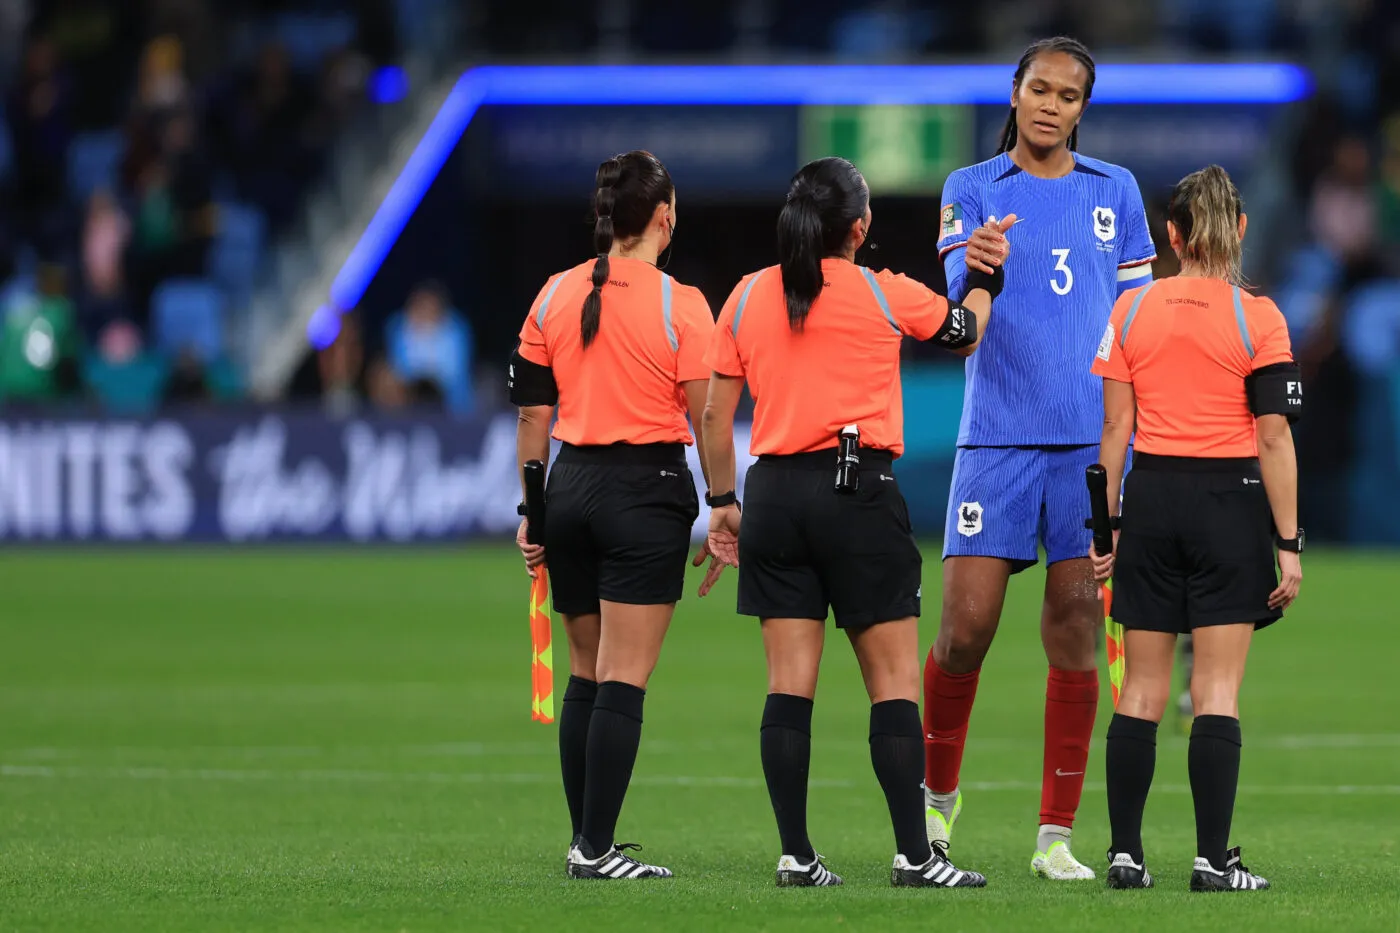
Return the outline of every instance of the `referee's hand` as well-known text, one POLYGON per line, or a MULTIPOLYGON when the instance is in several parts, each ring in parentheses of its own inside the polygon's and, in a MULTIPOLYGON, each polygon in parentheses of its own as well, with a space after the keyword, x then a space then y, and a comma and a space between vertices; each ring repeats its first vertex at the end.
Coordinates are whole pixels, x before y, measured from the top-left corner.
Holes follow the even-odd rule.
POLYGON ((693 566, 701 566, 708 557, 710 565, 698 591, 700 596, 706 596, 727 566, 738 566, 738 536, 742 514, 735 504, 711 510, 707 537, 693 560, 693 566))
POLYGON ((1294 552, 1279 550, 1278 555, 1278 563, 1281 575, 1280 584, 1271 595, 1269 601, 1269 609, 1287 609, 1299 594, 1302 577, 1300 555, 1294 552))
POLYGON ((1091 542, 1089 553, 1096 582, 1103 583, 1112 577, 1115 562, 1116 550, 1120 532, 1116 530, 1113 533, 1113 553, 1106 555, 1099 555, 1091 542))
POLYGON ((522 519, 516 537, 516 542, 523 555, 529 576, 533 578, 537 576, 536 568, 545 563, 545 551, 542 545, 530 544, 527 540, 528 519, 522 519))

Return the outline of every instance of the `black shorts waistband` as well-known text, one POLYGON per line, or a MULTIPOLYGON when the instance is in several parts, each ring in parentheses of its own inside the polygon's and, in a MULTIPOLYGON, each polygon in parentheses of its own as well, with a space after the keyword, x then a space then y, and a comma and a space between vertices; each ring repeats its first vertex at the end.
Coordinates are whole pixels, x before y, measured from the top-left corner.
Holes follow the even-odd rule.
POLYGON ((1258 476, 1260 470, 1257 458, 1206 458, 1171 456, 1134 452, 1131 465, 1132 470, 1207 474, 1243 472, 1252 476, 1258 476))
POLYGON ((579 446, 563 442, 556 462, 565 464, 594 465, 686 466, 685 444, 672 443, 591 445, 579 446))
MULTIPOLYGON (((797 469, 835 469, 837 464, 838 448, 833 446, 827 449, 803 453, 786 455, 764 454, 758 457, 758 463, 797 469)), ((860 448, 859 453, 861 469, 874 468, 887 468, 893 463, 893 456, 890 450, 870 448, 860 448)))

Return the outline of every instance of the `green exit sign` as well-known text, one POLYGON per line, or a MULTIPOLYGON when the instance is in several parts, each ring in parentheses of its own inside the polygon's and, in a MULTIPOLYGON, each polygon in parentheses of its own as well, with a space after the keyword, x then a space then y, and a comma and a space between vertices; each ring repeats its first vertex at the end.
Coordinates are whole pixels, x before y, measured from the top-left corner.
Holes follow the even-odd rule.
POLYGON ((972 108, 960 106, 871 105, 867 106, 813 106, 802 108, 802 162, 833 155, 849 159, 862 171, 874 194, 938 194, 948 173, 971 162, 973 115, 972 108))

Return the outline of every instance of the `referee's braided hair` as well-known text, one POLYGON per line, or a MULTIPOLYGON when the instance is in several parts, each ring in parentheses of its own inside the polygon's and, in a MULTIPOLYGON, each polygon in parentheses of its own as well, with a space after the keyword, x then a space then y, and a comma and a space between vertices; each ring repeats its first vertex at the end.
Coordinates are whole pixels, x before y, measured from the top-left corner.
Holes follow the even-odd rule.
POLYGON ((1243 285, 1242 262, 1242 246, 1239 230, 1239 221, 1244 211, 1243 200, 1227 172, 1220 165, 1210 165, 1183 178, 1175 187, 1168 203, 1167 216, 1179 235, 1182 245, 1181 259, 1196 264, 1203 275, 1226 280, 1234 285, 1243 285))
POLYGON ((585 296, 582 308, 581 333, 583 348, 589 347, 598 334, 601 314, 601 292, 610 275, 609 255, 616 238, 625 241, 639 237, 645 230, 659 203, 669 204, 675 187, 665 166, 650 152, 635 150, 611 158, 601 163, 597 171, 592 203, 594 215, 594 248, 597 255, 591 275, 592 290, 585 296))
MULTIPOLYGON (((1018 92, 1027 70, 1036 57, 1042 54, 1063 53, 1075 58, 1087 71, 1087 79, 1084 90, 1084 101, 1086 105, 1091 97, 1096 76, 1095 63, 1087 47, 1079 41, 1069 37, 1060 36, 1036 41, 1027 48, 1019 61, 1013 80, 1013 89, 1018 92)), ((1016 107, 1012 105, 1009 111, 1000 140, 996 155, 1011 151, 1015 147, 1018 136, 1016 107)), ((1068 139, 1068 149, 1077 152, 1078 128, 1077 124, 1068 139)))
POLYGON ((801 331, 811 307, 823 288, 822 259, 842 253, 853 223, 864 218, 869 204, 869 188, 854 164, 840 157, 827 157, 808 163, 794 176, 777 224, 777 241, 782 282, 790 328, 796 332, 801 331))

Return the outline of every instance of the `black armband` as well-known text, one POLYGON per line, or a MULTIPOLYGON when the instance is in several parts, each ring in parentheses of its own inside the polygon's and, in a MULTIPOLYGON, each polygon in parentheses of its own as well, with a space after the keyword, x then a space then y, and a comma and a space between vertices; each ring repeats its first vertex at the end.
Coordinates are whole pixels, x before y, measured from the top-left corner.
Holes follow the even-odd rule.
POLYGON ((510 403, 519 406, 529 406, 556 405, 558 401, 558 389, 551 368, 527 360, 522 357, 517 346, 511 357, 508 370, 508 384, 510 403))
POLYGON ((966 271, 964 296, 974 289, 981 288, 987 290, 994 300, 1003 290, 1005 275, 1005 271, 1002 265, 993 266, 994 271, 990 275, 969 266, 966 271))
POLYGON ((929 339, 949 349, 960 349, 974 345, 978 338, 978 318, 974 311, 958 303, 950 302, 946 318, 942 325, 929 339))
POLYGON ((1300 369, 1296 362, 1284 362, 1262 367, 1245 378, 1246 395, 1251 413, 1257 417, 1268 414, 1285 415, 1291 424, 1303 414, 1303 392, 1300 369))

